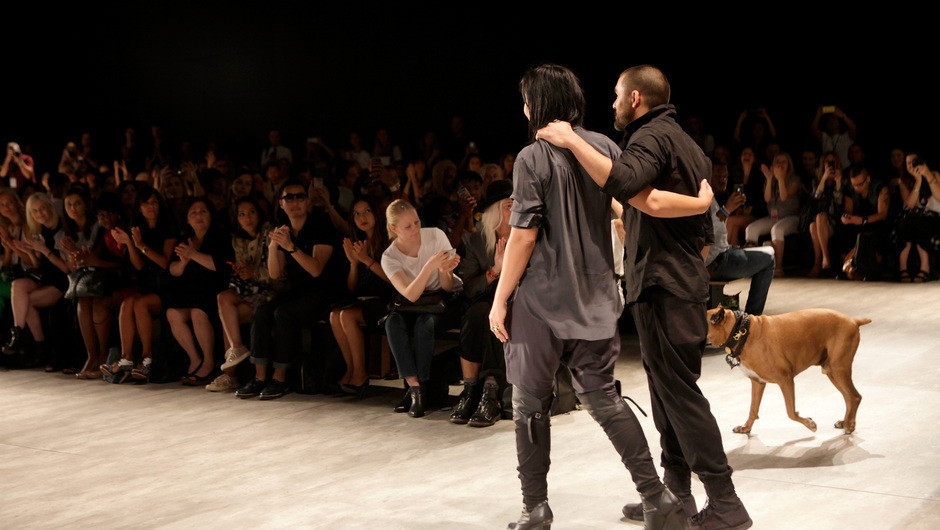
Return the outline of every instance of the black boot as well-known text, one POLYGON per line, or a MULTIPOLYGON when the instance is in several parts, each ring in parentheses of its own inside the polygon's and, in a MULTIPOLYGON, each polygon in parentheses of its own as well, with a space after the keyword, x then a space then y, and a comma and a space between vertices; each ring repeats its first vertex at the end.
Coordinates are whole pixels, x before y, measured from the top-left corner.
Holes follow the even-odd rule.
POLYGON ((553 521, 553 514, 546 500, 529 510, 524 508, 518 522, 508 524, 508 530, 531 530, 540 529, 549 530, 553 521))
POLYGON ((412 400, 411 406, 408 411, 408 415, 413 418, 418 418, 425 415, 426 399, 426 386, 420 383, 419 385, 410 387, 410 389, 412 400))
POLYGON ((2 353, 11 358, 11 361, 20 362, 28 355, 27 340, 27 330, 21 327, 13 326, 11 330, 11 335, 9 341, 2 348, 2 353))
POLYGON ((714 479, 704 482, 708 500, 703 510, 691 518, 690 529, 695 530, 717 530, 721 529, 742 530, 752 527, 752 522, 745 508, 735 492, 733 484, 730 478, 714 479))
POLYGON ((550 412, 552 397, 541 399, 530 394, 518 387, 513 386, 513 412, 518 461, 518 470, 522 488, 524 506, 533 508, 547 500, 547 475, 550 465, 550 412))
POLYGON ((411 407, 412 403, 411 387, 407 387, 405 391, 404 395, 402 399, 394 408, 394 413, 403 413, 408 412, 411 407))
POLYGON ((450 422, 457 424, 466 424, 473 414, 478 405, 482 391, 481 386, 478 379, 464 379, 464 388, 459 401, 450 417, 450 422))
MULTIPOLYGON (((681 501, 686 517, 692 517, 698 513, 696 507, 695 500, 691 493, 691 473, 689 469, 676 466, 666 465, 664 468, 664 482, 666 487, 681 501)), ((626 504, 623 509, 623 514, 630 519, 640 521, 644 521, 644 511, 642 503, 626 504)))
POLYGON ((483 427, 490 426, 500 419, 501 415, 501 408, 498 396, 499 387, 495 381, 491 380, 484 383, 483 390, 477 409, 470 418, 468 424, 474 427, 483 427))

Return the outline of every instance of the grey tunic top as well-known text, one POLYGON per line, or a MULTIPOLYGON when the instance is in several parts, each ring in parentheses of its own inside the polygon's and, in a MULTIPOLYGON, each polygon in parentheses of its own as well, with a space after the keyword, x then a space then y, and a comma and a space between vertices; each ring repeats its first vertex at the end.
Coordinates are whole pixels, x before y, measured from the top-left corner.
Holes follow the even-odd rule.
MULTIPOLYGON (((522 308, 545 322, 559 339, 601 340, 611 338, 616 332, 616 322, 623 309, 613 269, 611 226, 611 199, 599 188, 569 151, 539 140, 523 149, 517 157, 513 171, 513 202, 510 225, 517 228, 539 228, 539 234, 530 260, 515 297, 513 309, 522 308)), ((574 131, 604 155, 614 159, 621 153, 619 149, 608 137, 577 127, 574 131)))

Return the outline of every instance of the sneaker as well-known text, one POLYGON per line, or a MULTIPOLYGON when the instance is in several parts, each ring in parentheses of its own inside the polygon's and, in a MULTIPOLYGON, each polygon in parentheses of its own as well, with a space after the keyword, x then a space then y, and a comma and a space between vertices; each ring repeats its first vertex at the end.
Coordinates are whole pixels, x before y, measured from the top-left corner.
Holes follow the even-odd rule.
POLYGON ((214 392, 221 392, 238 389, 239 387, 237 380, 233 378, 226 373, 223 373, 205 387, 207 391, 214 392))
POLYGON ((225 361, 221 366, 221 370, 227 370, 236 366, 242 362, 250 356, 250 353, 248 349, 244 347, 237 348, 231 348, 226 351, 225 357, 225 361))
POLYGON ((260 394, 260 399, 265 400, 275 399, 283 396, 290 392, 287 383, 271 378, 260 394))
POLYGON ((237 390, 235 393, 236 397, 244 399, 259 396, 261 392, 265 389, 265 382, 256 378, 251 381, 237 390))

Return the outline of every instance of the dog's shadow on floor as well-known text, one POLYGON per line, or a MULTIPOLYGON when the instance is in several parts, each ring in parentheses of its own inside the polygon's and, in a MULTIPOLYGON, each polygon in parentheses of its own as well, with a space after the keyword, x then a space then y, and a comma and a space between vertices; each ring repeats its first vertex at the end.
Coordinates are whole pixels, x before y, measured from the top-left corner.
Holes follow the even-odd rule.
POLYGON ((853 435, 839 435, 824 441, 817 447, 802 447, 795 444, 816 440, 815 436, 808 437, 790 441, 778 446, 767 446, 755 435, 750 435, 744 445, 727 452, 729 463, 735 470, 752 469, 774 469, 831 467, 851 464, 872 458, 884 458, 884 456, 872 454, 860 446, 863 440, 853 435))

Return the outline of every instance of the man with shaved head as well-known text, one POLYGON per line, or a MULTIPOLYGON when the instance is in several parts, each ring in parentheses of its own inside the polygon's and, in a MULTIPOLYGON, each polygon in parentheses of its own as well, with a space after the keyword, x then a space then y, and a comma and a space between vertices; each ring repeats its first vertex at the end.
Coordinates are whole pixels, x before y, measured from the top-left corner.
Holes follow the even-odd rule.
MULTIPOLYGON (((675 107, 669 104, 670 86, 662 70, 645 64, 622 71, 615 88, 615 127, 625 133, 626 146, 617 159, 607 157, 579 137, 566 122, 556 121, 539 130, 537 137, 571 151, 593 179, 607 193, 624 205, 626 298, 637 327, 644 367, 647 373, 655 424, 661 435, 662 461, 666 486, 683 501, 693 529, 745 529, 753 525, 745 508, 736 494, 718 426, 698 385, 707 330, 706 311, 709 277, 703 260, 714 237, 709 214, 669 219, 649 216, 627 205, 630 199, 647 187, 694 196, 701 180, 711 178, 711 164, 701 149, 678 125, 675 107), (697 514, 690 488, 692 470, 702 479, 709 500, 705 508, 697 514)), ((625 516, 642 520, 642 504, 630 504, 624 507, 625 516)))

